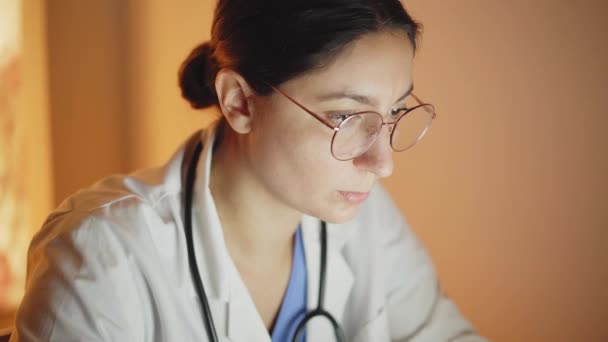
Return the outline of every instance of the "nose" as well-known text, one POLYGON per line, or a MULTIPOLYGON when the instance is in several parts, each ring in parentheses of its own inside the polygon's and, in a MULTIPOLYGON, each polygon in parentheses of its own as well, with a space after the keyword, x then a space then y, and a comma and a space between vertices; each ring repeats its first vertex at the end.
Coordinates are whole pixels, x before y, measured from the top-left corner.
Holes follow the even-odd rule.
POLYGON ((353 160, 354 165, 359 168, 374 174, 379 178, 384 178, 390 176, 393 171, 393 151, 390 145, 390 132, 392 127, 390 126, 386 129, 382 128, 373 145, 363 154, 353 160))

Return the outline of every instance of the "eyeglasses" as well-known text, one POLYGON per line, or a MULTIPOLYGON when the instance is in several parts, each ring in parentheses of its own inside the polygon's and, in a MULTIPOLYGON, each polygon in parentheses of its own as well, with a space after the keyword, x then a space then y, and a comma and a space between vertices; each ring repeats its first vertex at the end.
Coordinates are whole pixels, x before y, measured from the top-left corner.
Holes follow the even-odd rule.
POLYGON ((413 146, 424 137, 430 127, 432 121, 436 116, 434 106, 423 102, 412 93, 406 101, 406 106, 392 110, 390 115, 396 119, 390 122, 385 122, 383 117, 380 113, 372 111, 366 111, 354 113, 331 115, 332 124, 324 119, 319 115, 308 109, 278 88, 271 87, 277 92, 325 125, 334 131, 331 143, 331 154, 340 161, 347 161, 358 157, 365 153, 374 144, 384 125, 389 126, 391 148, 397 152, 405 151, 413 146))

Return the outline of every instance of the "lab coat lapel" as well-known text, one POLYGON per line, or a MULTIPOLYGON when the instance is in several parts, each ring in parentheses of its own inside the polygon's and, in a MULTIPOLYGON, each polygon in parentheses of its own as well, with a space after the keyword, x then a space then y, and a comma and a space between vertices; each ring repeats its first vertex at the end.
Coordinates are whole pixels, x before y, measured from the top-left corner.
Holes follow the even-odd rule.
POLYGON ((199 135, 203 145, 197 167, 192 208, 193 216, 193 237, 198 267, 207 296, 213 298, 227 302, 229 298, 228 284, 230 283, 230 258, 226 248, 223 233, 218 215, 209 188, 209 171, 213 146, 214 127, 213 126, 199 135))
POLYGON ((226 247, 223 232, 215 204, 209 188, 209 180, 214 138, 217 125, 212 125, 201 134, 200 138, 203 143, 203 149, 198 163, 193 204, 193 233, 197 262, 205 289, 217 334, 220 340, 231 341, 251 341, 270 342, 270 337, 243 282, 242 281, 226 247))
POLYGON ((255 306, 249 293, 242 281, 234 281, 229 305, 229 314, 227 318, 228 326, 228 335, 232 341, 242 341, 271 342, 271 337, 255 306))
POLYGON ((220 341, 244 341, 271 342, 271 338, 252 301, 246 288, 240 288, 241 282, 232 282, 233 287, 230 291, 231 293, 229 302, 224 301, 216 298, 209 298, 210 309, 212 313, 217 334, 220 341))
MULTIPOLYGON (((224 246, 224 238, 216 211, 208 189, 208 167, 213 146, 213 126, 207 130, 197 132, 189 139, 184 148, 184 158, 181 175, 182 185, 182 201, 186 185, 186 171, 192 160, 196 144, 202 141, 203 147, 197 164, 192 205, 192 225, 193 241, 197 264, 218 338, 225 341, 227 333, 227 318, 228 312, 230 275, 229 274, 228 256, 224 246)), ((193 286, 193 299, 199 304, 200 300, 193 286)), ((201 323, 203 318, 201 310, 201 323)))
MULTIPOLYGON (((333 315, 336 320, 343 326, 343 320, 344 310, 353 285, 353 275, 340 250, 346 241, 349 231, 348 225, 335 225, 327 223, 328 239, 325 299, 323 308, 333 315)), ((320 260, 320 230, 321 224, 319 219, 304 215, 302 222, 302 229, 306 260, 308 285, 308 311, 313 310, 317 307, 319 290, 320 260)), ((307 341, 333 341, 335 337, 333 328, 327 320, 319 318, 311 320, 307 326, 307 341)))

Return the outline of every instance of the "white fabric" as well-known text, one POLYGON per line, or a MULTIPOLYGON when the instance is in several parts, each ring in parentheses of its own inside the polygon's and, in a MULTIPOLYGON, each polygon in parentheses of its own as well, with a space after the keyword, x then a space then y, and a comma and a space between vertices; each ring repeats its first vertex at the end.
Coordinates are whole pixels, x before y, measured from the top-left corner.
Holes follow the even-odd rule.
MULTIPOLYGON (((27 290, 19 312, 11 341, 207 341, 203 320, 189 270, 182 221, 183 209, 181 204, 182 188, 181 177, 182 147, 164 167, 140 171, 131 175, 110 177, 66 200, 47 220, 33 241, 29 252, 27 290)), ((472 333, 471 327, 449 300, 441 295, 431 260, 385 191, 377 185, 355 219, 345 224, 328 224, 328 269, 325 307, 337 318, 345 331, 347 341, 478 342, 485 340, 472 333)), ((193 230, 199 268, 209 300, 220 341, 270 341, 270 337, 226 248, 218 215, 208 185, 215 126, 200 134, 205 146, 198 165, 193 212, 193 230)), ((315 308, 318 294, 319 260, 319 219, 306 216, 301 221, 309 280, 308 293, 309 308, 315 308)), ((313 320, 307 330, 308 342, 333 341, 333 331, 327 321, 313 320)))

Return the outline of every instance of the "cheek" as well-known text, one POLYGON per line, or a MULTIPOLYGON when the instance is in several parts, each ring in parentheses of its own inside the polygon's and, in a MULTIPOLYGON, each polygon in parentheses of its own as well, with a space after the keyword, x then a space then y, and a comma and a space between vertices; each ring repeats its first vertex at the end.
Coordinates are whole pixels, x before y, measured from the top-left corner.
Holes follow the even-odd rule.
POLYGON ((277 199, 300 212, 319 217, 325 218, 329 221, 341 221, 352 216, 354 208, 345 205, 340 201, 337 191, 346 189, 357 174, 352 162, 337 161, 331 154, 331 140, 334 133, 303 113, 287 113, 282 117, 269 118, 257 124, 252 132, 250 157, 256 176, 267 190, 277 199))
POLYGON ((252 145, 255 149, 251 154, 265 160, 267 167, 273 167, 302 170, 306 170, 316 162, 324 161, 331 156, 330 149, 332 134, 331 130, 325 128, 313 118, 295 109, 282 106, 268 106, 265 110, 264 115, 252 126, 252 145))
POLYGON ((310 195, 320 192, 326 192, 340 185, 338 181, 343 177, 348 169, 349 164, 335 160, 330 151, 332 132, 314 121, 307 118, 283 118, 272 120, 259 125, 258 135, 254 141, 255 149, 252 153, 259 170, 266 181, 286 194, 304 191, 310 195))
POLYGON ((262 161, 266 169, 270 169, 279 177, 283 178, 288 177, 299 183, 314 184, 315 180, 320 183, 329 176, 335 173, 337 165, 330 153, 330 148, 331 136, 327 136, 318 132, 323 129, 302 129, 298 127, 288 126, 283 126, 282 129, 275 129, 273 134, 263 138, 259 146, 264 151, 259 151, 259 155, 263 155, 262 161))

